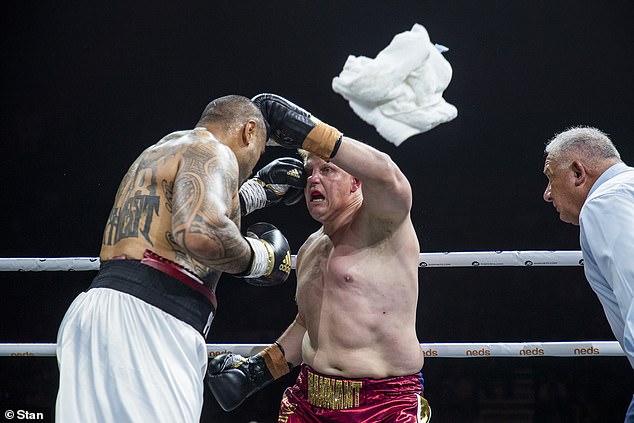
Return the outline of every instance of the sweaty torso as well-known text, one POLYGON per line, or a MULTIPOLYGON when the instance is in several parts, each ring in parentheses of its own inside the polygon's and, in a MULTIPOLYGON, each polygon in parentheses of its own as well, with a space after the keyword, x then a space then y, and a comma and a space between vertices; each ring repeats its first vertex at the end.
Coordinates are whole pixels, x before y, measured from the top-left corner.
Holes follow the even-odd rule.
POLYGON ((299 313, 305 322, 307 330, 303 340, 302 351, 304 362, 322 373, 347 377, 360 377, 381 378, 416 373, 423 367, 423 355, 417 338, 415 326, 418 291, 418 269, 419 247, 411 222, 408 220, 383 240, 371 241, 359 235, 368 231, 352 227, 331 238, 320 230, 313 234, 299 251, 297 265, 297 301, 299 313))
MULTIPOLYGON (((101 247, 100 260, 104 261, 117 256, 126 256, 131 259, 141 259, 146 248, 189 269, 215 288, 220 273, 202 264, 194 259, 180 246, 175 241, 172 233, 173 207, 173 188, 183 151, 194 143, 203 142, 215 142, 212 135, 203 129, 198 128, 193 130, 175 132, 166 136, 156 144, 146 149, 130 167, 121 182, 115 198, 114 204, 106 223, 101 247)), ((233 219, 239 226, 239 207, 236 203, 237 213, 233 219)))

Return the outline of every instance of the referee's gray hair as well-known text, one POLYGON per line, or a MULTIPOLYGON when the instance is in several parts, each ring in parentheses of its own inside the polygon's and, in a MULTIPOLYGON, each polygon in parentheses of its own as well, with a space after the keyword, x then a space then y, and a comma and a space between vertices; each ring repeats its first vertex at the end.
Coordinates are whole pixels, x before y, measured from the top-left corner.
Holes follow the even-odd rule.
POLYGON ((546 143, 545 152, 550 157, 555 159, 562 154, 573 152, 579 153, 591 160, 614 159, 621 160, 619 152, 606 134, 600 130, 596 128, 588 126, 575 126, 555 135, 551 140, 546 143))

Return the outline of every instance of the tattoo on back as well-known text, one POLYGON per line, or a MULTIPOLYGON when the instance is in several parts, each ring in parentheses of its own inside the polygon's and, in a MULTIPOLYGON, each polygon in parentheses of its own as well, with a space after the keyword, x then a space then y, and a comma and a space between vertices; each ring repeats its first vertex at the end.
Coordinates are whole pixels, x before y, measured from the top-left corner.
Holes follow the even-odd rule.
POLYGON ((161 197, 157 193, 157 178, 158 168, 167 158, 155 152, 146 152, 146 154, 139 157, 125 176, 116 195, 115 204, 107 221, 102 244, 112 245, 126 238, 137 238, 141 236, 153 246, 155 245, 150 237, 150 231, 154 217, 158 216, 161 197))
POLYGON ((154 245, 149 235, 153 217, 158 216, 160 200, 160 197, 156 195, 145 195, 137 194, 127 199, 121 207, 113 207, 107 222, 104 238, 104 244, 112 245, 125 238, 142 236, 152 245, 154 245))
POLYGON ((169 182, 165 180, 162 181, 163 192, 165 193, 166 201, 166 207, 168 211, 168 212, 172 213, 173 195, 173 182, 169 182))

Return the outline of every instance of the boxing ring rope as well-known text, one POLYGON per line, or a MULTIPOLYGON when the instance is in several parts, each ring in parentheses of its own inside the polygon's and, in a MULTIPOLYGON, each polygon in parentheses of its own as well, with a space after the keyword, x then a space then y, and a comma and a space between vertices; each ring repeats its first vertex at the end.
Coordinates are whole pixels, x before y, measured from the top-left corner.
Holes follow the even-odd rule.
MULTIPOLYGON (((544 342, 528 342, 496 343, 420 343, 426 357, 446 358, 533 357, 566 357, 625 356, 617 341, 590 341, 544 342)), ((488 267, 511 266, 531 267, 536 266, 584 266, 581 251, 495 251, 420 253, 418 266, 422 268, 437 267, 488 267)), ((97 257, 67 257, 65 258, 0 258, 0 271, 93 271, 98 270, 100 262, 97 257)), ((29 357, 55 356, 56 343, 1 343, 0 348, 0 356, 29 357)), ((229 352, 247 356, 255 354, 265 348, 269 344, 207 344, 208 356, 229 352)), ((295 268, 296 256, 292 255, 292 268, 295 268)))
MULTIPOLYGON (((508 357, 522 358, 529 357, 564 357, 625 356, 617 341, 579 341, 577 342, 526 342, 504 343, 421 343, 425 357, 442 358, 475 358, 508 357)), ((0 356, 27 357, 34 357, 55 356, 56 343, 5 343, 0 345, 0 356)), ((220 354, 229 352, 246 356, 250 356, 264 349, 269 344, 207 344, 207 352, 210 357, 220 354)))
MULTIPOLYGON (((581 251, 480 251, 478 252, 457 252, 419 253, 419 267, 481 267, 520 266, 528 267, 535 266, 583 266, 583 261, 581 251)), ((66 258, 0 258, 0 271, 85 271, 98 270, 100 262, 97 257, 68 257, 66 258)), ((295 269, 296 256, 292 255, 292 268, 295 269)))

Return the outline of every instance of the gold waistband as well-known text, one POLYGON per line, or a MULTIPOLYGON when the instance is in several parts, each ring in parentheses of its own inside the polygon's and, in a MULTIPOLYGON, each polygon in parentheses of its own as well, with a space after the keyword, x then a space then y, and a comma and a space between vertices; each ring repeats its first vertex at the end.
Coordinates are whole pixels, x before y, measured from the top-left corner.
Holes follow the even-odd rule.
POLYGON ((307 368, 307 387, 308 401, 311 405, 326 409, 335 410, 358 407, 360 403, 360 391, 363 385, 363 381, 342 380, 329 377, 314 373, 307 368))

